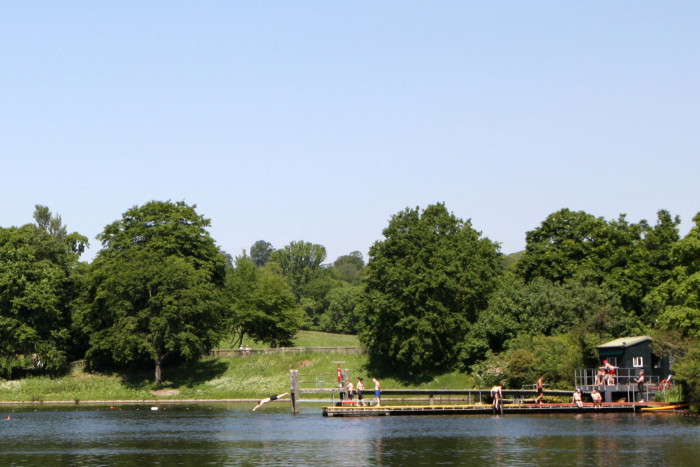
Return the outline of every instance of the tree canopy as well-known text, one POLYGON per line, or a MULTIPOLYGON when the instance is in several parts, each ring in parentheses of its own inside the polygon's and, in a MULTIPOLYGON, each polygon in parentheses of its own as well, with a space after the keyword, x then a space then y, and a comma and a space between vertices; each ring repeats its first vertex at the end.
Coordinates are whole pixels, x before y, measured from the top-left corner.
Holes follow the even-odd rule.
POLYGON ((695 225, 684 238, 673 245, 670 256, 673 267, 670 278, 654 290, 647 298, 647 302, 656 311, 657 319, 657 324, 661 329, 679 331, 683 337, 700 338, 700 212, 694 218, 695 225))
POLYGON ((617 219, 609 222, 581 211, 576 212, 563 209, 548 216, 539 227, 526 234, 526 250, 515 266, 516 273, 528 283, 538 278, 561 284, 571 279, 599 285, 605 284, 619 294, 623 308, 643 318, 647 315, 642 301, 646 295, 668 277, 670 270, 669 254, 672 246, 678 238, 677 227, 680 221, 664 210, 658 211, 658 222, 653 228, 644 221, 637 223, 629 223, 623 214, 617 219))
POLYGON ((424 374, 451 368, 456 364, 470 325, 484 308, 501 272, 501 255, 497 244, 481 236, 472 226, 449 213, 443 204, 428 206, 425 210, 407 209, 393 216, 383 234, 386 239, 376 242, 371 248, 365 279, 366 293, 361 307, 362 327, 360 338, 374 361, 381 360, 410 374, 424 374))
POLYGON ((67 229, 62 223, 59 216, 52 216, 47 208, 38 205, 34 215, 38 225, 27 225, 20 227, 0 228, 0 375, 8 376, 12 367, 17 364, 25 365, 30 362, 17 360, 21 355, 27 359, 36 353, 45 371, 56 371, 66 366, 71 350, 70 334, 71 320, 71 309, 77 290, 74 274, 78 265, 79 250, 87 243, 87 239, 76 233, 67 234, 67 229))
POLYGON ((251 246, 250 253, 250 257, 255 265, 259 267, 266 265, 269 259, 271 254, 274 250, 272 244, 263 240, 258 240, 251 246))
POLYGON ((326 250, 324 246, 302 241, 293 241, 288 245, 271 253, 269 261, 278 264, 283 274, 287 279, 297 299, 301 301, 303 287, 312 280, 318 277, 322 274, 322 265, 326 258, 326 250))
POLYGON ((227 277, 226 289, 228 309, 226 315, 226 328, 233 346, 240 346, 245 336, 251 337, 257 341, 274 347, 290 345, 302 321, 302 313, 288 283, 274 263, 261 268, 256 267, 252 259, 246 256, 236 258, 235 267, 227 277))
POLYGON ((161 383, 161 365, 167 358, 176 355, 184 359, 195 359, 206 353, 217 343, 221 332, 222 302, 226 260, 207 231, 209 221, 183 202, 169 202, 151 201, 139 207, 134 207, 124 213, 121 219, 107 226, 98 237, 103 247, 92 264, 92 280, 82 309, 77 316, 77 324, 89 339, 88 359, 95 363, 105 360, 127 365, 149 359, 155 364, 155 380, 161 383))

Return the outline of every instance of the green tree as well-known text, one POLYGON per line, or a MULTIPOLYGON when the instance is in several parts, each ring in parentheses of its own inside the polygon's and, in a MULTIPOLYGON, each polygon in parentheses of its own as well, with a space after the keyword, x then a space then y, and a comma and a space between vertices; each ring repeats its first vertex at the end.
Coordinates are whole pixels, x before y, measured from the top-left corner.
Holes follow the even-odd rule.
POLYGON ((40 205, 35 205, 35 211, 33 215, 38 227, 51 235, 61 239, 67 235, 67 227, 62 222, 61 216, 52 214, 48 207, 40 205))
POLYGON ((309 329, 322 330, 319 324, 320 317, 325 314, 329 305, 329 295, 331 291, 337 288, 346 286, 347 284, 337 279, 333 278, 329 270, 323 269, 319 275, 302 286, 301 291, 301 304, 305 312, 305 328, 309 329))
POLYGON ((338 257, 333 264, 333 273, 336 278, 352 285, 359 285, 361 281, 365 265, 362 255, 359 251, 355 251, 347 255, 338 257))
POLYGON ((318 326, 321 331, 334 333, 351 334, 357 334, 359 327, 360 314, 358 310, 362 299, 364 290, 362 286, 345 286, 341 287, 336 287, 328 291, 327 297, 328 305, 326 310, 320 317, 318 326))
POLYGON ((270 261, 278 264, 283 274, 287 279, 298 301, 301 301, 303 287, 313 279, 321 276, 324 272, 322 266, 323 262, 326 258, 326 250, 323 246, 302 241, 295 242, 293 241, 282 249, 273 251, 270 256, 270 261))
POLYGON ((508 348, 498 357, 504 372, 505 383, 507 387, 521 387, 528 384, 534 384, 539 377, 543 376, 548 387, 570 388, 573 374, 576 368, 584 367, 583 355, 580 348, 568 335, 550 336, 538 336, 520 335, 510 342, 508 348))
POLYGON ((551 215, 538 228, 526 234, 527 244, 525 252, 515 266, 515 272, 528 283, 539 278, 560 284, 573 278, 590 284, 606 285, 618 293, 624 309, 633 312, 639 317, 644 317, 646 313, 643 303, 643 297, 667 277, 669 272, 668 257, 672 245, 677 238, 678 218, 673 219, 667 211, 659 211, 657 225, 652 229, 645 220, 637 224, 627 222, 624 215, 610 222, 583 212, 573 212, 567 209, 563 209, 551 215))
MULTIPOLYGON (((633 315, 623 309, 619 295, 606 286, 586 283, 577 279, 571 279, 559 284, 540 278, 535 279, 528 283, 513 277, 510 281, 503 281, 491 298, 488 309, 481 313, 476 325, 472 327, 473 338, 485 340, 489 348, 494 352, 501 352, 509 340, 521 335, 538 336, 536 335, 553 336, 572 332, 589 333, 597 336, 599 341, 613 336, 638 334, 641 330, 639 324, 633 315)), ((469 360, 479 360, 480 354, 471 354, 469 360)))
POLYGON ((700 338, 700 212, 694 218, 695 225, 683 239, 674 244, 671 250, 671 263, 673 267, 670 278, 650 293, 645 300, 652 309, 657 317, 657 327, 666 330, 676 330, 684 337, 700 338))
POLYGON ((244 256, 236 258, 234 270, 228 275, 226 288, 230 304, 226 319, 226 327, 231 337, 231 344, 235 347, 241 344, 246 335, 259 342, 268 344, 272 347, 291 345, 301 322, 301 310, 297 307, 296 299, 287 282, 274 263, 260 269, 256 267, 251 258, 244 256))
POLYGON ((270 243, 263 240, 257 240, 251 247, 250 252, 250 256, 253 262, 256 266, 261 267, 266 265, 274 249, 270 243))
POLYGON ((426 374, 452 368, 456 365, 466 335, 471 324, 486 306, 501 271, 501 256, 498 245, 474 230, 469 221, 465 222, 448 212, 444 204, 430 205, 422 212, 417 209, 407 209, 393 216, 383 233, 385 240, 376 242, 371 248, 365 278, 366 293, 361 308, 361 339, 374 363, 382 362, 413 375, 426 374))
POLYGON ((162 365, 169 357, 176 356, 186 360, 195 359, 206 353, 218 342, 223 308, 222 295, 225 278, 226 259, 206 230, 210 222, 184 203, 152 201, 138 207, 133 207, 123 214, 121 219, 107 226, 98 237, 103 246, 91 266, 91 283, 82 307, 76 315, 76 323, 89 340, 88 359, 93 363, 109 361, 124 365, 150 360, 155 364, 155 382, 162 382, 162 365))
MULTIPOLYGON (((26 225, 19 228, 0 229, 0 373, 7 377, 13 365, 29 363, 17 359, 22 355, 28 358, 36 352, 46 370, 56 371, 66 366, 70 352, 70 307, 76 292, 76 286, 73 272, 78 264, 78 255, 71 250, 65 240, 66 235, 56 236, 35 225, 26 225)), ((71 234, 74 239, 82 238, 85 245, 86 239, 77 234, 71 234)))

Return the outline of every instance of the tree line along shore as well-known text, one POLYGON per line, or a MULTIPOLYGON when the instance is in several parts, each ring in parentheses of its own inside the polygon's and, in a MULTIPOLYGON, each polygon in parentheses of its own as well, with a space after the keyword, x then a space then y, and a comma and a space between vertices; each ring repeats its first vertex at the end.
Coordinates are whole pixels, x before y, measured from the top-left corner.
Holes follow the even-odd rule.
MULTIPOLYGON (((497 243, 439 203, 394 213, 369 252, 368 262, 356 251, 327 264, 324 246, 298 240, 278 249, 261 239, 236 258, 221 250, 207 230, 211 222, 184 202, 152 201, 129 209, 97 236, 101 248, 91 263, 79 261, 89 240, 78 232, 69 233, 60 216, 37 204, 33 223, 0 230, 0 399, 18 387, 29 388, 25 396, 49 401, 59 391, 84 400, 82 387, 101 381, 91 392, 122 395, 111 399, 133 399, 169 385, 198 399, 191 387, 227 400, 235 392, 246 398, 249 390, 219 378, 230 370, 230 362, 206 357, 213 348, 238 348, 245 343, 271 347, 290 346, 301 329, 356 336, 367 354, 357 368, 400 385, 418 386, 451 374, 468 387, 486 387, 494 383, 517 388, 543 376, 552 387, 569 387, 574 369, 597 366, 596 346, 611 338, 651 334, 656 354, 674 358, 674 375, 688 401, 700 401, 700 317, 700 213, 686 236, 679 235, 680 218, 660 209, 655 222, 630 222, 624 214, 610 221, 579 210, 560 209, 527 234, 525 251, 505 256, 497 243), (71 376, 69 362, 85 358, 89 372, 71 376), (44 377, 67 388, 30 388, 44 377), (218 375, 195 385, 186 368, 196 373, 218 375)), ((250 388, 250 398, 265 392, 267 382, 242 378, 250 388)), ((270 359, 251 358, 258 376, 270 359)))

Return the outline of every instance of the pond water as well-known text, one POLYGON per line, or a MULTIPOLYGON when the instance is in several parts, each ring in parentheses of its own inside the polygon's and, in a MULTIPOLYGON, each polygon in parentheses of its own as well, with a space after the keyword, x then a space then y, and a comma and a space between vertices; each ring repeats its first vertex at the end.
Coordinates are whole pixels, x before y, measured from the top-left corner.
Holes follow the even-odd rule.
POLYGON ((268 405, 253 413, 251 404, 162 406, 156 412, 146 406, 110 407, 14 408, 0 407, 0 446, 2 465, 91 465, 273 465, 338 465, 342 466, 445 465, 636 465, 698 465, 700 461, 700 419, 673 415, 619 414, 506 416, 430 416, 335 418, 323 418, 319 407, 305 407, 300 415, 290 415, 287 404, 268 405))

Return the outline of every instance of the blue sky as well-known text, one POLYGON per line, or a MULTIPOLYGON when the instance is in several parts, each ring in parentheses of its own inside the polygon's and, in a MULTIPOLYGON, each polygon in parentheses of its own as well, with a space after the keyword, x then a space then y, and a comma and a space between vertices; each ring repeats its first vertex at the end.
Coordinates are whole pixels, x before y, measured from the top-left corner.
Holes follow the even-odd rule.
POLYGON ((43 204, 62 216, 69 229, 90 237, 92 247, 82 259, 90 260, 100 247, 94 237, 130 207, 155 199, 187 202, 212 221, 211 234, 224 250, 236 256, 262 238, 278 249, 298 239, 326 246, 330 262, 357 249, 365 255, 397 211, 441 202, 509 253, 524 249, 526 232, 537 227, 548 215, 564 207, 611 219, 624 212, 632 223, 645 218, 653 224, 660 208, 682 217, 681 234, 688 232, 700 198, 700 2, 669 2, 329 1, 229 1, 0 2, 0 81, 1 227, 30 223, 35 204, 43 204))

